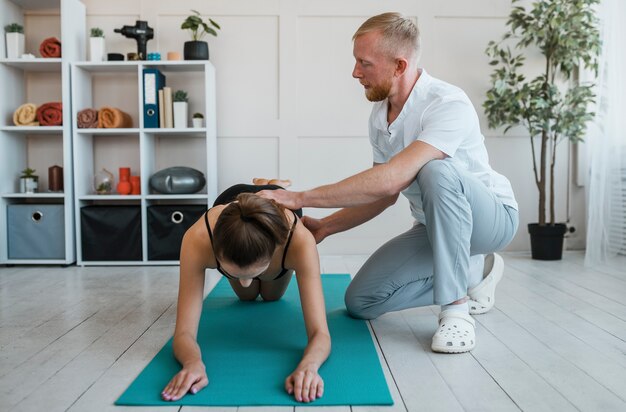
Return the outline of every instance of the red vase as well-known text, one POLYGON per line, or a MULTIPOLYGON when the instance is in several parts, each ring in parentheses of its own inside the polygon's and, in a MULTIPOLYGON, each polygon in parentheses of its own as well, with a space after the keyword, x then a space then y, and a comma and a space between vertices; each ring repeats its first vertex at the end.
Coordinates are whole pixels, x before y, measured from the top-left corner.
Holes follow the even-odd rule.
POLYGON ((131 190, 131 194, 133 195, 137 195, 141 194, 141 189, 140 176, 131 176, 130 179, 132 189, 131 190))
POLYGON ((130 181, 130 168, 126 167, 120 167, 119 170, 119 182, 117 186, 117 192, 122 195, 126 195, 131 194, 132 190, 132 185, 130 181))

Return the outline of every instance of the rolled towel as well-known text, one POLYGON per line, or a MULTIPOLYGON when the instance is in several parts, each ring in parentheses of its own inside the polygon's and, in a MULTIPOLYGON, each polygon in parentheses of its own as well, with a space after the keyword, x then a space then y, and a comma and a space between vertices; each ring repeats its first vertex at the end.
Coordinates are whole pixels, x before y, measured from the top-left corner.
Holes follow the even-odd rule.
POLYGON ((59 126, 63 124, 63 115, 62 102, 48 102, 40 106, 37 110, 37 118, 41 126, 59 126))
POLYGON ((98 128, 98 111, 89 107, 78 112, 77 118, 78 128, 98 128))
POLYGON ((98 128, 128 128, 132 127, 132 119, 130 115, 116 108, 108 107, 103 107, 99 110, 98 117, 98 128))
POLYGON ((17 108, 13 115, 13 121, 16 126, 38 126, 39 124, 37 121, 37 105, 30 103, 26 103, 17 108))
POLYGON ((39 51, 42 57, 47 58, 60 58, 62 54, 61 47, 61 42, 55 37, 51 37, 46 39, 42 42, 40 46, 39 51))

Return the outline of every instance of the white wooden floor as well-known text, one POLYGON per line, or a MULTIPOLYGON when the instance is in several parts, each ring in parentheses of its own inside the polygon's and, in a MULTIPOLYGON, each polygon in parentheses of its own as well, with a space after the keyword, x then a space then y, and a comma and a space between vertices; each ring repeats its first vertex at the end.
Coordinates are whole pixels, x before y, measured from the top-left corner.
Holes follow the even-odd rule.
MULTIPOLYGON (((436 307, 423 308, 388 314, 370 323, 381 354, 381 360, 395 403, 394 407, 321 407, 315 410, 328 412, 405 411, 541 411, 626 411, 626 257, 618 265, 590 270, 583 267, 583 253, 571 252, 561 262, 539 262, 520 255, 505 255, 505 276, 498 288, 495 310, 477 317, 477 347, 472 353, 460 355, 435 354, 430 351, 430 339, 436 327, 436 307)), ((147 410, 192 412, 199 411, 302 412, 305 408, 192 408, 188 407, 132 408, 113 407, 114 401, 170 337, 174 331, 177 267, 120 267, 106 268, 10 267, 0 269, 0 411, 96 411, 147 410)), ((322 257, 322 268, 325 273, 355 273, 367 257, 363 256, 322 257)), ((212 274, 207 289, 213 286, 217 277, 212 274)))

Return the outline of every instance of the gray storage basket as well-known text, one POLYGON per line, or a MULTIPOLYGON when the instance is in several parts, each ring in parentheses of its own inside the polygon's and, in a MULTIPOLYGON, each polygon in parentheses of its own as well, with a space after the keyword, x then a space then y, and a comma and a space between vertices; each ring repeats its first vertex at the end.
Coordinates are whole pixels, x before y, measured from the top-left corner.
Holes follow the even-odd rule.
POLYGON ((8 259, 65 259, 65 240, 64 205, 57 205, 14 204, 7 207, 8 237, 8 259))

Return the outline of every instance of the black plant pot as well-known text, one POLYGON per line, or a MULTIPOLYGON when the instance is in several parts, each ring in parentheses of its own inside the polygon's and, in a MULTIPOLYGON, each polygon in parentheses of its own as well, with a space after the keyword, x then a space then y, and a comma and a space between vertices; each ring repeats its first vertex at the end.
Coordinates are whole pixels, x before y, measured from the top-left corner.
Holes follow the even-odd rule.
POLYGON ((184 43, 184 60, 209 60, 209 54, 208 43, 203 41, 189 41, 184 43))
POLYGON ((562 256, 564 235, 567 229, 566 225, 561 223, 553 226, 549 225, 541 226, 538 224, 534 223, 532 224, 528 224, 528 229, 531 239, 531 244, 532 258, 538 260, 561 260, 562 256))

